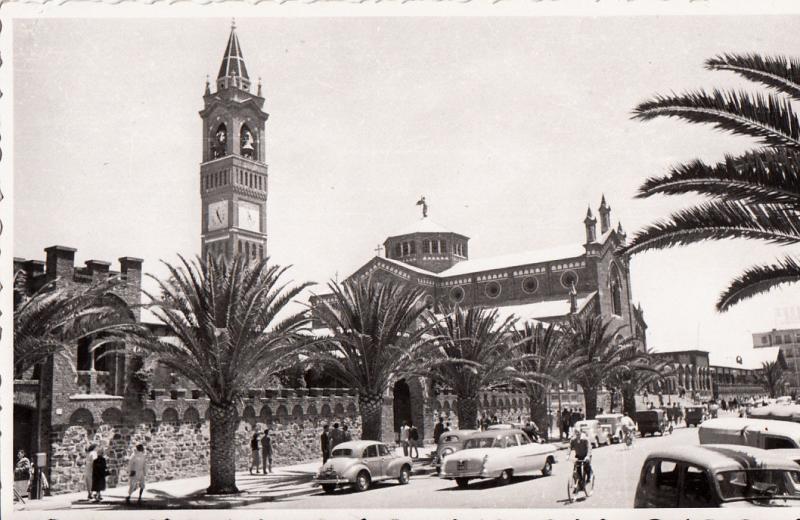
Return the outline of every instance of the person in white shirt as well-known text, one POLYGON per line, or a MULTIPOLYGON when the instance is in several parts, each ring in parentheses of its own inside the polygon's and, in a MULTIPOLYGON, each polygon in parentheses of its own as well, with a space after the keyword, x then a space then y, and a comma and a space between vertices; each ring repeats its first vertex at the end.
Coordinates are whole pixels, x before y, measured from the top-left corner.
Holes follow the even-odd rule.
POLYGON ((142 495, 145 488, 146 462, 143 444, 137 444, 136 449, 128 464, 129 478, 129 491, 126 499, 126 503, 130 503, 130 499, 133 492, 137 489, 139 490, 138 502, 141 503, 142 495))
POLYGON ((399 434, 399 439, 401 444, 403 448, 404 456, 409 456, 409 440, 410 428, 405 420, 403 422, 399 434))
POLYGON ((96 447, 94 444, 90 444, 86 450, 86 462, 84 468, 84 476, 87 492, 87 500, 92 500, 92 488, 93 466, 94 461, 97 457, 96 447))

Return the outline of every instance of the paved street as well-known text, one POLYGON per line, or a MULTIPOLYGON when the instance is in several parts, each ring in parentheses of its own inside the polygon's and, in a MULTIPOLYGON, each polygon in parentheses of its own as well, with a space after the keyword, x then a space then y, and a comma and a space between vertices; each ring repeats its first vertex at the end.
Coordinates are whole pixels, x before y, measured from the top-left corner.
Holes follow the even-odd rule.
POLYGON ((558 452, 558 461, 551 476, 521 477, 503 488, 490 481, 475 481, 465 490, 458 489, 455 483, 432 476, 415 476, 408 486, 400 486, 394 482, 378 484, 363 494, 341 489, 333 495, 325 495, 321 491, 313 495, 295 497, 269 503, 255 504, 247 507, 253 509, 294 508, 311 509, 344 508, 356 509, 367 508, 538 508, 577 507, 632 508, 637 481, 643 461, 649 452, 663 446, 681 444, 697 444, 697 428, 682 428, 664 437, 637 438, 633 446, 615 445, 593 450, 593 464, 597 477, 595 491, 592 497, 587 500, 580 499, 571 505, 567 503, 566 483, 572 467, 566 460, 566 451, 558 452))

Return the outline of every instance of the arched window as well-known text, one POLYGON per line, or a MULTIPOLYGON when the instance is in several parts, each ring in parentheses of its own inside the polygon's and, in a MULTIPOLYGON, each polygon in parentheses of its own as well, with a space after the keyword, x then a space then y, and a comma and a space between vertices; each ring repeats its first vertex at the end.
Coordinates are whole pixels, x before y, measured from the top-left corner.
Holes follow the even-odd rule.
POLYGON ((226 125, 222 122, 217 128, 212 137, 211 149, 213 158, 221 157, 227 155, 227 150, 228 134, 226 125))
POLYGON ((254 134, 246 124, 241 126, 240 137, 240 155, 252 159, 256 159, 256 142, 254 134))
POLYGON ((612 313, 619 316, 622 316, 622 298, 621 289, 622 279, 618 268, 616 265, 612 265, 610 280, 610 286, 612 309, 612 313))

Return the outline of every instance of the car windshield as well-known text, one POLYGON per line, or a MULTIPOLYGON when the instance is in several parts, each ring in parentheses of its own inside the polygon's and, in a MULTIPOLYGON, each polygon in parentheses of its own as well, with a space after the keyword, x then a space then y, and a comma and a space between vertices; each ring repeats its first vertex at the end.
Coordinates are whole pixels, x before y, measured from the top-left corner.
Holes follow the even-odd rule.
POLYGON ((728 471, 717 473, 716 478, 723 500, 760 500, 777 498, 796 500, 800 499, 800 471, 776 469, 753 469, 749 470, 728 471))
POLYGON ((450 435, 443 437, 442 443, 443 442, 447 443, 450 442, 457 442, 459 439, 460 438, 456 435, 450 435))
POLYGON ((505 436, 497 436, 495 437, 477 437, 469 439, 465 442, 464 449, 487 448, 505 448, 505 436))
POLYGON ((333 458, 346 458, 353 457, 353 450, 349 448, 337 448, 332 451, 331 456, 333 458))
POLYGON ((604 424, 608 425, 613 424, 619 420, 618 418, 612 417, 606 417, 602 418, 597 419, 600 424, 604 424))

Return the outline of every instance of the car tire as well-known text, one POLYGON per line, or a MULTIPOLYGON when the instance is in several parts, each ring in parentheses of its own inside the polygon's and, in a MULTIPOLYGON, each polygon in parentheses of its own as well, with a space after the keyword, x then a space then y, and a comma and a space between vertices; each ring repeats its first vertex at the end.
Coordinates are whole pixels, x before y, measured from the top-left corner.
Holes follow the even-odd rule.
POLYGON ((545 464, 541 471, 543 476, 550 476, 552 473, 552 462, 549 458, 545 463, 545 464))
POLYGON ((329 494, 333 493, 336 489, 336 485, 334 484, 322 484, 322 488, 324 492, 324 493, 329 494))
POLYGON ((404 465, 401 469, 400 474, 398 480, 401 485, 405 485, 409 483, 411 476, 411 472, 409 467, 404 465))
POLYGON ((462 489, 466 489, 467 488, 469 483, 469 479, 467 478, 456 478, 456 483, 458 487, 462 489))
POLYGON ((368 472, 363 469, 356 477, 356 481, 354 486, 357 492, 362 492, 368 490, 370 486, 371 482, 371 478, 368 472))
POLYGON ((513 474, 511 470, 505 469, 507 470, 502 470, 500 475, 497 479, 499 485, 505 485, 511 482, 513 478, 513 474))

